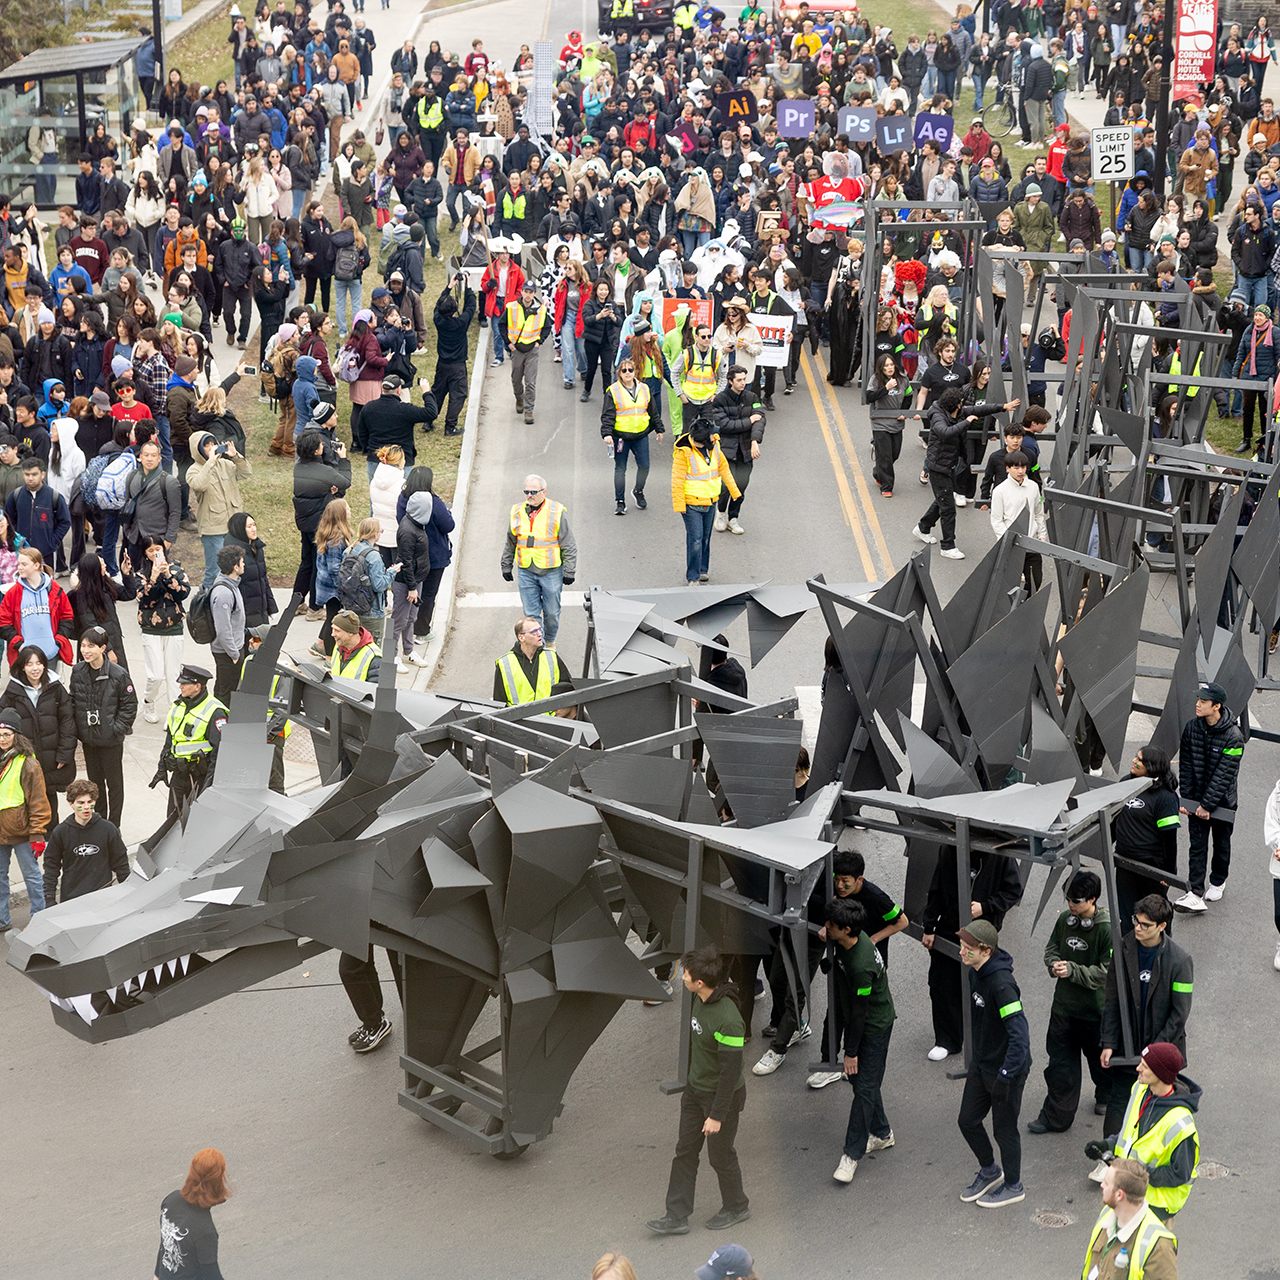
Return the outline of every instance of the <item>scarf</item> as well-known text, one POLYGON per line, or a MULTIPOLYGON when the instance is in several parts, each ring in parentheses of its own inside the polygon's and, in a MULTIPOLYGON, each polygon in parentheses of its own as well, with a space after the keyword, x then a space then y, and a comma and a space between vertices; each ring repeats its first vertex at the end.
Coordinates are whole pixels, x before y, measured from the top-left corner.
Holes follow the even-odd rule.
MULTIPOLYGON (((1250 347, 1249 372, 1251 377, 1257 377, 1256 360, 1256 353, 1259 331, 1255 324, 1252 328, 1250 347)), ((1272 336, 1273 324, 1269 321, 1262 332, 1263 336, 1261 340, 1263 345, 1269 347, 1273 346, 1272 336)))

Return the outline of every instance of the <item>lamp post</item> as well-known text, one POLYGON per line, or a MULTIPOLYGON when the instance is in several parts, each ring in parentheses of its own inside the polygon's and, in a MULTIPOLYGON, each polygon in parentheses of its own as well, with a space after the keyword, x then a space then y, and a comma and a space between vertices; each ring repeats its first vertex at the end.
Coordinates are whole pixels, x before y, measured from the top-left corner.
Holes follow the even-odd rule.
POLYGON ((1169 102, 1171 87, 1171 67, 1175 56, 1173 35, 1175 18, 1175 0, 1165 0, 1164 13, 1164 34, 1163 53, 1156 118, 1156 150, 1153 186, 1158 196, 1163 200, 1167 170, 1167 155, 1170 141, 1169 102))

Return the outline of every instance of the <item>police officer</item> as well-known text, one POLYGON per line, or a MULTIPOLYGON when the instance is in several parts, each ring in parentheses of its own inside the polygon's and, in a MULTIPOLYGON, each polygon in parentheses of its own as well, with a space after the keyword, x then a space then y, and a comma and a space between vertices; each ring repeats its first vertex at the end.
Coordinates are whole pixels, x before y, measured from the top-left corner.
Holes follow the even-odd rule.
POLYGON ((228 709, 214 697, 208 687, 214 676, 203 668, 185 663, 177 677, 179 697, 171 706, 158 770, 152 785, 164 778, 169 782, 169 815, 178 812, 184 802, 197 796, 213 770, 222 731, 227 722, 228 709))
POLYGON ((566 683, 572 688, 570 675, 555 651, 543 647, 543 631, 537 619, 522 616, 515 625, 516 644, 496 661, 493 694, 494 701, 504 701, 508 706, 549 698, 557 684, 566 683))
POLYGON ((523 412, 525 424, 533 424, 538 366, 538 348, 550 334, 554 325, 553 316, 544 303, 539 306, 535 283, 525 280, 519 300, 508 303, 498 321, 501 337, 511 352, 511 377, 517 412, 523 412))
POLYGON ((637 466, 636 483, 633 494, 640 509, 648 507, 644 492, 650 468, 648 435, 655 431, 660 445, 664 434, 660 412, 660 402, 645 382, 638 379, 634 361, 627 355, 618 366, 618 379, 606 390, 601 415, 601 433, 608 447, 613 450, 616 515, 626 515, 625 489, 627 454, 634 456, 637 466))

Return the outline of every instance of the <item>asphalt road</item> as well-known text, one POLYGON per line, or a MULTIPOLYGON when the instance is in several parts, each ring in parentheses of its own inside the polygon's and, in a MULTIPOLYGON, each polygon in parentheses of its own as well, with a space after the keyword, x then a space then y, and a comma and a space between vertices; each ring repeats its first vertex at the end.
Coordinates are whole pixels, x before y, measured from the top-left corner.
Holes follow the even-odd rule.
MULTIPOLYGON (((628 1253, 642 1280, 686 1276, 726 1239, 696 1226, 720 1206, 705 1163, 691 1236, 654 1240, 642 1222, 660 1214, 679 1104, 656 1087, 671 1075, 678 1035, 678 1008, 624 1007, 577 1071, 553 1136, 510 1164, 480 1156, 396 1106, 398 1031, 375 1056, 355 1058, 345 1040, 354 1023, 330 953, 267 984, 130 1040, 91 1048, 56 1029, 41 995, 11 968, 0 965, 7 1080, 0 1201, 11 1224, 3 1273, 35 1280, 137 1278, 153 1265, 158 1201, 180 1183, 191 1153, 209 1144, 226 1151, 237 1195, 216 1211, 226 1276, 310 1280, 344 1277, 556 1280, 583 1275, 606 1248, 628 1253)), ((806 1090, 806 1045, 773 1077, 752 1080, 738 1141, 754 1215, 730 1235, 755 1253, 759 1275, 1014 1280, 1077 1276, 1098 1199, 1081 1149, 1102 1122, 1083 1113, 1069 1134, 1024 1139, 1025 1203, 995 1215, 958 1202, 974 1162, 954 1123, 962 1087, 924 1057, 931 1044, 924 949, 903 937, 892 943, 891 979, 898 1015, 884 1097, 898 1145, 864 1161, 849 1188, 832 1182, 847 1116, 847 1089, 806 1090), (1037 1225, 1042 1210, 1064 1225, 1037 1225)), ((1261 810, 1278 772, 1275 747, 1255 741, 1244 756, 1234 872, 1226 896, 1204 919, 1177 922, 1178 939, 1197 959, 1189 1074, 1203 1086, 1201 1179, 1178 1223, 1184 1276, 1277 1280, 1280 1268, 1275 1232, 1277 997, 1270 883, 1261 838, 1261 810)), ((508 511, 528 470, 547 475, 552 495, 568 505, 581 549, 578 587, 673 585, 683 580, 683 528, 665 500, 671 434, 655 453, 649 510, 614 517, 610 466, 598 435, 599 387, 590 406, 563 390, 547 349, 536 424, 529 428, 514 414, 508 377, 488 377, 460 589, 479 600, 460 610, 436 687, 484 695, 519 608, 504 601, 498 561, 508 511)), ((904 449, 897 497, 887 502, 869 491, 869 427, 854 390, 831 391, 815 364, 791 398, 778 397, 743 513, 746 536, 715 535, 713 582, 800 581, 819 571, 835 582, 881 578, 910 553, 909 530, 927 503, 913 440, 904 449)), ((1013 955, 1032 1029, 1034 1061, 1023 1120, 1039 1105, 1051 982, 1040 962, 1047 922, 1031 937, 1032 908, 1014 910, 1001 939, 1013 955)), ((763 699, 816 685, 821 669, 821 624, 811 615, 751 675, 752 695, 763 699)), ((992 540, 985 514, 961 511, 958 540, 969 561, 935 563, 935 578, 945 599, 992 540)), ((905 868, 899 840, 857 836, 875 881, 900 894, 905 868)), ((538 29, 489 31, 482 11, 460 16, 506 59, 538 29)), ((560 650, 577 669, 586 628, 580 610, 567 609, 560 650)), ((553 38, 581 23, 581 6, 551 2, 544 18, 553 38)), ((1155 579, 1147 624, 1167 627, 1168 579, 1155 579)), ((1254 706, 1264 723, 1280 724, 1274 705, 1254 706)), ((767 1047, 758 1035, 747 1043, 750 1063, 767 1047)), ((1133 719, 1133 746, 1146 741, 1146 723, 1133 719)), ((1039 900, 1038 872, 1026 900, 1039 900)))

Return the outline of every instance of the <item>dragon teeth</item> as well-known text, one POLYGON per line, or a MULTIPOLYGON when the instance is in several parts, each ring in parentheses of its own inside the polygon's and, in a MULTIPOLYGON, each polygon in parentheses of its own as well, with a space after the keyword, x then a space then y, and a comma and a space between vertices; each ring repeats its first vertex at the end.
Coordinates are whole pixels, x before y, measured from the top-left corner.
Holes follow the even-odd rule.
POLYGON ((165 967, 163 963, 156 966, 151 971, 158 985, 160 981, 165 967))
POLYGON ((176 975, 178 964, 178 960, 172 958, 167 964, 168 971, 171 977, 177 976, 176 975))
POLYGON ((119 986, 109 988, 106 992, 106 995, 113 1005, 117 1002, 117 993, 121 990, 119 986))
POLYGON ((69 1002, 72 1009, 89 1025, 99 1016, 98 1011, 93 1007, 90 995, 71 997, 69 1002))
POLYGON ((179 958, 184 976, 187 972, 192 955, 188 954, 179 958))

